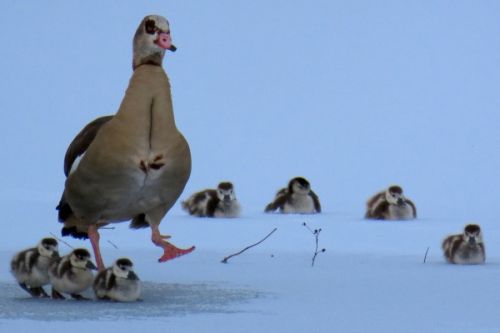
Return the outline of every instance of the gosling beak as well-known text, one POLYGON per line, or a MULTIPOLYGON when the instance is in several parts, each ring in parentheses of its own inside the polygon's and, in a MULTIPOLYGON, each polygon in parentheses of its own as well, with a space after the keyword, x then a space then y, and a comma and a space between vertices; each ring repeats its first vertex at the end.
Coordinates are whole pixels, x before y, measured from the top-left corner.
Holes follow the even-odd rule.
POLYGON ((476 241, 475 237, 470 237, 469 240, 469 244, 473 246, 476 245, 476 241))
POLYGON ((86 268, 94 270, 97 270, 97 268, 91 261, 87 261, 86 268))
POLYGON ((51 258, 55 259, 59 258, 59 256, 58 252, 53 252, 51 256, 51 258))

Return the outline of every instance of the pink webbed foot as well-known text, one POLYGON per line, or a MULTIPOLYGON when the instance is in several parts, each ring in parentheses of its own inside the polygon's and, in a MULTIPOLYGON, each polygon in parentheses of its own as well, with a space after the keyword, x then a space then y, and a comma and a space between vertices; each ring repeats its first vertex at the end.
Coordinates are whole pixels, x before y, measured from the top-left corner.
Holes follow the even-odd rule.
POLYGON ((193 246, 187 249, 181 249, 168 242, 163 242, 165 243, 161 246, 164 250, 164 253, 162 257, 157 260, 160 262, 165 262, 172 259, 188 254, 195 250, 195 246, 193 246))
POLYGON ((169 242, 165 240, 171 238, 171 236, 161 235, 157 227, 152 227, 152 242, 157 246, 163 248, 164 252, 161 258, 158 259, 159 262, 165 262, 172 259, 188 254, 195 250, 195 245, 187 249, 182 249, 175 246, 169 242))

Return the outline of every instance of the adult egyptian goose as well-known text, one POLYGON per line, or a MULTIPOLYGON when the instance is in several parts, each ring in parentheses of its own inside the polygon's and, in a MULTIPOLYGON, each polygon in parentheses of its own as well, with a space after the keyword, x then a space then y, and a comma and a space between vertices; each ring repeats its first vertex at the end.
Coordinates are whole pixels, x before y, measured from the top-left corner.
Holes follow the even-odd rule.
POLYGON ((415 219, 417 216, 415 204, 403 195, 403 189, 397 185, 393 185, 383 191, 377 193, 370 198, 367 202, 367 206, 365 216, 368 219, 391 220, 408 220, 415 219))
POLYGON ((289 181, 287 188, 282 188, 277 192, 273 201, 266 206, 265 212, 269 213, 277 210, 282 213, 289 214, 312 214, 321 212, 321 207, 319 198, 314 191, 312 191, 309 181, 302 177, 295 177, 289 181))
POLYGON ((60 221, 64 223, 62 234, 82 238, 90 238, 99 270, 105 269, 99 248, 99 237, 98 228, 107 224, 132 220, 131 228, 150 227, 152 231, 152 242, 165 250, 159 261, 163 262, 191 252, 194 248, 180 249, 165 240, 169 238, 160 234, 159 223, 180 196, 190 175, 191 167, 191 157, 188 143, 176 127, 173 111, 169 79, 162 67, 162 61, 166 50, 177 50, 171 41, 169 23, 165 18, 151 14, 143 19, 135 34, 133 44, 133 74, 118 112, 113 116, 101 117, 88 124, 75 138, 70 145, 65 156, 64 170, 67 177, 63 194, 58 207, 60 221))

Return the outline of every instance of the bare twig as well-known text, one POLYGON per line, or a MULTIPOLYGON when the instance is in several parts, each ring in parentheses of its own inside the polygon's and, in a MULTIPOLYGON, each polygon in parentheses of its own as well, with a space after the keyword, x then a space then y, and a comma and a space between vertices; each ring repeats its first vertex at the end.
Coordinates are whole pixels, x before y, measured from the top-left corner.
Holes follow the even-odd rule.
POLYGON ((274 233, 277 229, 278 228, 274 228, 270 233, 258 242, 249 246, 238 252, 230 255, 224 258, 221 262, 224 263, 228 263, 228 260, 233 257, 239 255, 249 249, 253 247, 258 245, 264 241, 274 233))
POLYGON ((430 249, 430 247, 427 247, 424 258, 423 262, 425 265, 427 257, 427 256, 430 249))
POLYGON ((312 230, 304 221, 303 226, 305 226, 315 237, 315 250, 314 254, 312 258, 312 266, 314 266, 317 255, 326 251, 325 247, 320 250, 319 249, 319 235, 322 230, 320 227, 320 229, 316 229, 312 230))
POLYGON ((68 246, 69 248, 74 249, 74 247, 70 245, 70 244, 63 240, 59 238, 51 232, 50 231, 50 235, 52 235, 55 239, 64 244, 68 246))
POLYGON ((120 249, 116 246, 118 245, 116 245, 112 242, 109 240, 106 241, 111 244, 115 249, 120 249))

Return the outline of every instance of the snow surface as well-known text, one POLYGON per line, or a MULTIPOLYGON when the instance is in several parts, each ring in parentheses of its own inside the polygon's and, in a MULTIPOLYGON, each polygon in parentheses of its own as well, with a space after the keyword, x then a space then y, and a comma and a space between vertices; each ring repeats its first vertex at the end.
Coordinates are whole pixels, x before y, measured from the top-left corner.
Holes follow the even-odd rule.
MULTIPOLYGON (((490 1, 282 1, 150 1, 146 3, 126 1, 68 1, 32 2, 5 0, 0 3, 0 38, 3 52, 0 73, 0 145, 2 153, 0 198, 3 215, 0 256, 0 331, 79 332, 104 329, 157 332, 448 332, 453 331, 498 332, 500 327, 497 311, 500 300, 500 226, 498 219, 500 152, 500 101, 499 88, 500 2, 490 1), (180 246, 198 246, 191 255, 158 265, 159 250, 150 243, 148 230, 130 231, 124 223, 102 233, 101 242, 106 263, 123 256, 131 257, 144 284, 143 302, 128 304, 39 300, 30 299, 13 281, 7 266, 14 252, 33 245, 43 236, 60 233, 55 208, 64 185, 63 157, 68 144, 81 127, 98 116, 116 112, 131 74, 131 40, 139 21, 150 12, 168 16, 177 53, 168 53, 164 65, 170 77, 177 124, 190 143, 193 159, 193 172, 182 198, 225 179, 234 182, 243 210, 242 218, 227 220, 199 219, 186 216, 177 203, 160 226, 180 246), (261 212, 277 190, 298 174, 308 178, 322 202, 324 214, 314 216, 265 215, 261 212), (397 182, 418 206, 418 221, 381 223, 362 220, 365 201, 372 193, 397 182), (482 225, 487 253, 487 264, 467 267, 445 264, 439 246, 446 234, 459 232, 470 220, 482 225), (327 249, 311 268, 314 238, 302 224, 305 220, 313 228, 322 228, 319 245, 327 249), (219 260, 261 239, 276 226, 277 232, 260 245, 222 265, 219 260), (427 262, 422 261, 429 246, 427 262)), ((89 246, 87 242, 65 239, 73 246, 89 246)))

